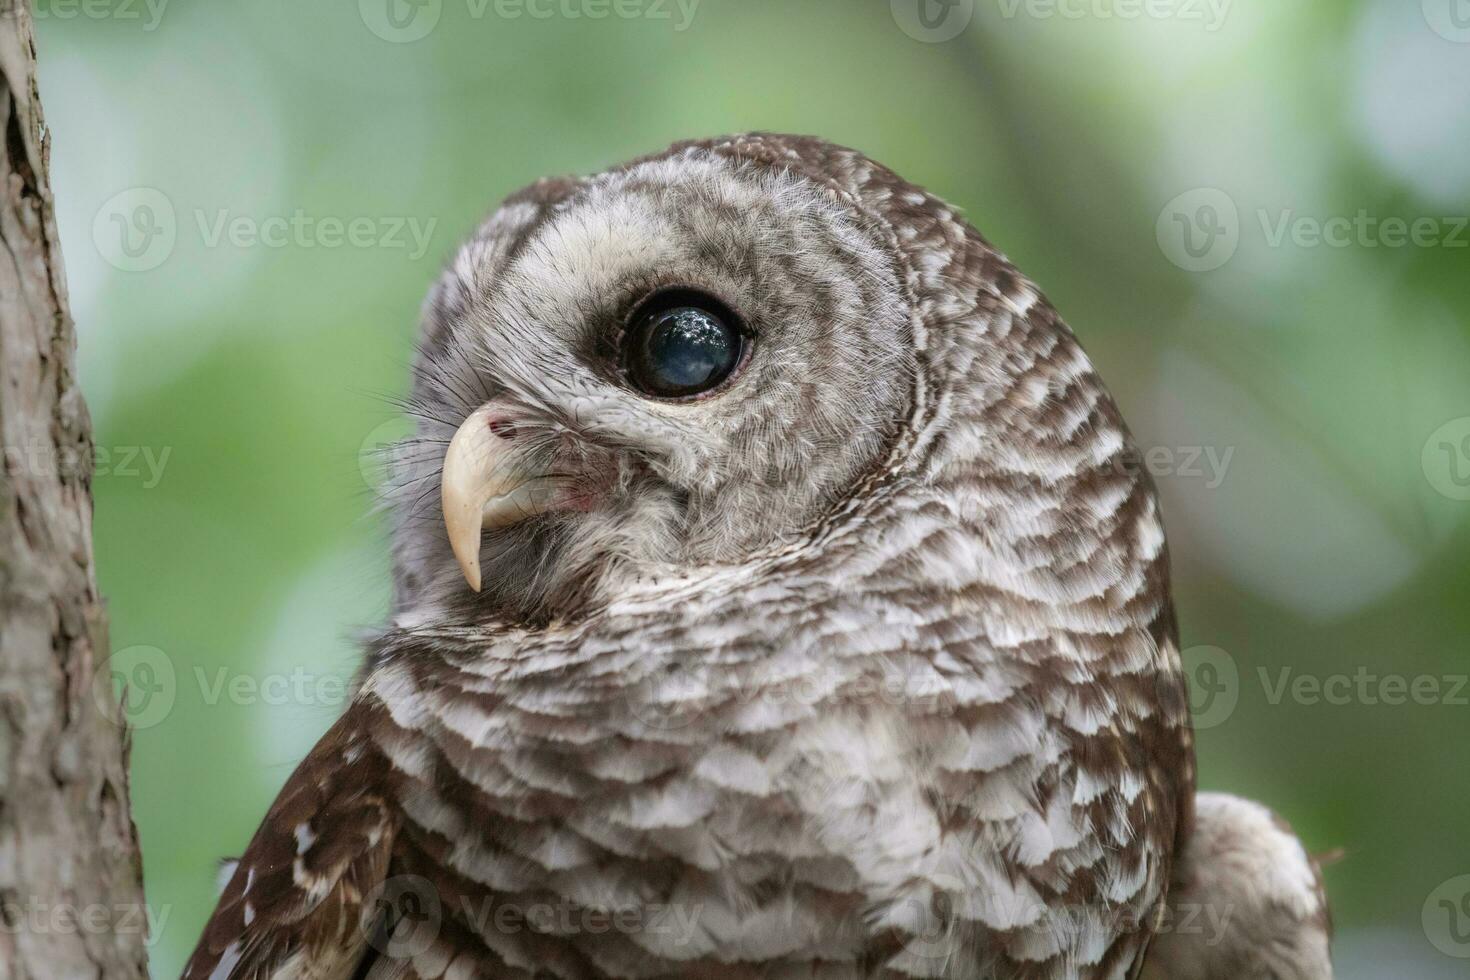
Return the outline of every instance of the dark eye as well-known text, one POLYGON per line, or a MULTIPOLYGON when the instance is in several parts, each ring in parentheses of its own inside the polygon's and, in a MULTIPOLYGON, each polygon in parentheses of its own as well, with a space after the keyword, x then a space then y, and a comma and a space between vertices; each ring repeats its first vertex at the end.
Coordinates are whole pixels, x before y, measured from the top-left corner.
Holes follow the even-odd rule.
POLYGON ((686 397, 710 390, 728 378, 741 361, 745 339, 734 316, 718 301, 698 293, 680 292, 654 297, 635 314, 628 332, 625 357, 628 373, 634 384, 646 394, 664 398, 686 397))

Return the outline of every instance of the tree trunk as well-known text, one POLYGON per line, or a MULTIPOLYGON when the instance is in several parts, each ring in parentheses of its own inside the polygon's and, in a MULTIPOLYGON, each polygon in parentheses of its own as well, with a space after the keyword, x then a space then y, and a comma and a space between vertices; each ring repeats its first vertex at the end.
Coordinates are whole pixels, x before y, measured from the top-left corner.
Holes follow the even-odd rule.
POLYGON ((106 620, 95 582, 91 537, 93 447, 90 422, 74 373, 75 334, 68 307, 47 168, 49 146, 37 94, 31 17, 27 0, 0 0, 0 193, 0 431, 4 452, 0 497, 0 978, 145 978, 146 919, 137 836, 130 816, 127 783, 127 732, 120 713, 110 710, 106 620))

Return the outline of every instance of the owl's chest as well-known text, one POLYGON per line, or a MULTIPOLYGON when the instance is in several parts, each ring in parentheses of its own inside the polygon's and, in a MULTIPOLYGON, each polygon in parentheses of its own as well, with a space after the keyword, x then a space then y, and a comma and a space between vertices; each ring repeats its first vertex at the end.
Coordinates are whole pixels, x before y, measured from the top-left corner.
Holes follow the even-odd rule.
POLYGON ((857 602, 835 613, 729 632, 716 625, 692 636, 700 645, 584 643, 562 657, 419 698, 433 707, 432 750, 403 760, 425 770, 405 788, 406 841, 433 866, 453 869, 453 912, 461 927, 500 947, 498 958, 529 962, 548 956, 592 957, 606 966, 568 968, 574 976, 706 976, 719 964, 851 964, 851 977, 879 976, 879 965, 914 956, 935 958, 912 966, 911 975, 974 976, 975 962, 1068 963, 1107 949, 1120 929, 1112 922, 1053 915, 1061 896, 1086 912, 1149 906, 1161 889, 1160 843, 1140 834, 1151 807, 1142 780, 1090 769, 1092 755, 1109 764, 1134 754, 1119 732, 1105 727, 1095 736, 1096 753, 1080 753, 1073 725, 1092 718, 1026 660, 992 658, 969 620, 908 616, 857 602), (841 630, 843 643, 827 642, 827 630, 841 630))
MULTIPOLYGON (((461 873, 453 913, 474 933, 491 923, 496 942, 530 952, 548 943, 667 964, 745 960, 762 963, 851 963, 854 978, 897 951, 887 948, 894 928, 936 928, 935 894, 1003 875, 998 841, 983 842, 955 833, 953 817, 966 790, 945 767, 971 753, 953 741, 964 733, 942 712, 916 712, 890 689, 874 688, 869 698, 728 704, 727 709, 751 726, 676 723, 671 715, 633 739, 627 729, 574 745, 552 746, 543 738, 512 740, 498 747, 448 749, 444 758, 455 772, 405 808, 427 853, 437 837, 469 837, 453 849, 461 873), (441 795, 449 784, 466 798, 454 805, 441 795), (773 729, 753 722, 778 716, 785 721, 773 729)), ((1001 796, 1027 800, 1029 787, 1017 783, 1001 796)))
MULTIPOLYGON (((733 976, 718 965, 789 965, 838 964, 831 980, 883 975, 881 966, 921 956, 912 975, 973 976, 975 962, 997 963, 993 976, 1098 977, 1062 967, 1121 943, 1129 927, 1110 918, 1119 910, 1147 909, 1161 892, 1167 838, 1140 833, 1157 804, 1139 773, 1110 776, 1093 770, 1068 731, 1069 702, 1044 703, 1023 667, 973 666, 939 656, 838 658, 788 643, 791 656, 741 664, 667 659, 545 681, 417 695, 433 714, 412 716, 431 745, 399 745, 391 753, 404 772, 399 866, 412 874, 435 874, 448 929, 486 946, 500 962, 566 962, 567 976, 733 976), (1004 962, 1033 965, 1030 973, 1001 970, 1004 962), (1035 971, 1050 962, 1062 972, 1035 971)), ((1126 757, 1128 742, 1108 729, 1097 735, 1103 761, 1126 757)))

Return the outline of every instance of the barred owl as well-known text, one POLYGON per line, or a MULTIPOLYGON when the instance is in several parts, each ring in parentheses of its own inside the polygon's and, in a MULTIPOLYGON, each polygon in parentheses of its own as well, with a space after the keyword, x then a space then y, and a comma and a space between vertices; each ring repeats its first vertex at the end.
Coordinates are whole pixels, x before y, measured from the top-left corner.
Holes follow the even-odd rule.
POLYGON ((355 699, 288 781, 231 876, 184 976, 191 978, 984 978, 1327 978, 1325 905, 1313 860, 1269 812, 1229 797, 1195 797, 1194 755, 1158 504, 1122 418, 1075 339, 1041 293, 946 204, 856 152, 813 139, 761 134, 687 143, 585 179, 546 179, 509 198, 461 249, 427 299, 410 400, 418 431, 396 454, 391 622, 370 640, 355 699), (1218 935, 1184 930, 1185 900, 1215 912, 1218 935))

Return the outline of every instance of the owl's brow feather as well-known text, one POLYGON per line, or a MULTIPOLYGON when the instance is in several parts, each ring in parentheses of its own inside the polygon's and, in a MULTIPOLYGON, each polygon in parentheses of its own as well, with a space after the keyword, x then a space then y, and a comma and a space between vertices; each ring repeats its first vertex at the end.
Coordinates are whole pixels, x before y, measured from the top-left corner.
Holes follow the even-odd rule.
MULTIPOLYGON (((439 395, 453 397, 443 400, 452 402, 457 400, 461 406, 472 409, 476 404, 474 393, 464 379, 458 376, 458 372, 447 370, 438 370, 424 376, 424 380, 439 395)), ((427 349, 423 344, 416 345, 422 364, 438 367, 437 360, 427 357, 427 349)), ((463 354, 458 349, 458 345, 452 342, 445 347, 445 351, 451 358, 458 357, 463 359, 463 354)), ((470 377, 478 379, 483 390, 485 386, 484 380, 474 370, 468 370, 470 377)), ((481 403, 490 399, 487 390, 481 403)), ((470 368, 469 362, 465 359, 464 366, 470 368)))
MULTIPOLYGON (((554 334, 536 327, 513 308, 497 310, 496 316, 502 331, 524 339, 539 339, 541 343, 523 344, 508 344, 493 352, 479 343, 469 350, 469 344, 461 351, 467 367, 482 377, 492 376, 505 388, 532 406, 545 408, 545 392, 537 390, 537 380, 556 376, 568 365, 552 355, 559 352, 575 364, 576 360, 565 344, 557 343, 554 334)), ((525 288, 534 289, 535 283, 526 283, 525 288)))
MULTIPOLYGON (((471 390, 464 403, 470 409, 490 399, 492 395, 485 375, 478 371, 471 353, 458 331, 451 331, 444 345, 444 352, 453 360, 457 360, 459 364, 479 385, 481 396, 478 403, 471 390)), ((436 359, 428 358, 423 363, 436 365, 436 359)))
POLYGON ((435 413, 431 408, 412 399, 398 396, 385 396, 384 401, 391 406, 406 416, 426 422, 439 424, 445 426, 451 433, 464 419, 435 413))
POLYGON ((414 344, 417 360, 426 369, 414 373, 433 391, 453 406, 457 403, 468 415, 474 408, 490 401, 491 395, 484 377, 475 368, 460 346, 456 336, 451 335, 439 350, 452 360, 458 360, 469 376, 479 382, 483 397, 478 401, 459 373, 448 370, 427 370, 440 367, 437 351, 433 350, 421 339, 414 344), (464 388, 456 388, 456 383, 460 383, 464 388))

